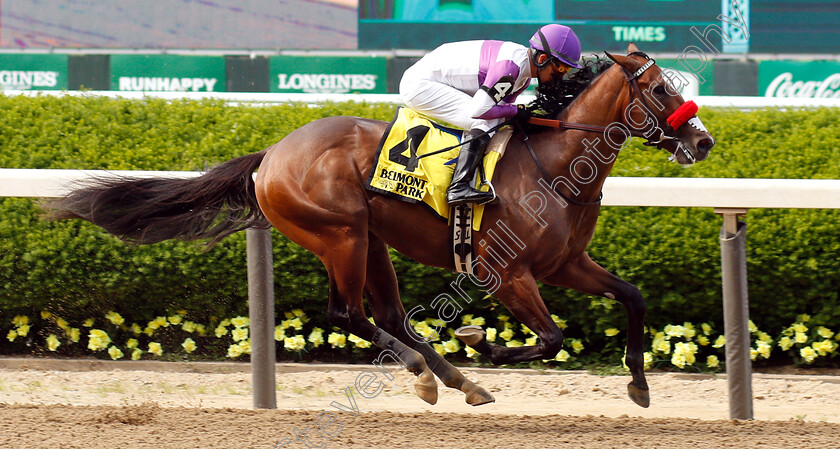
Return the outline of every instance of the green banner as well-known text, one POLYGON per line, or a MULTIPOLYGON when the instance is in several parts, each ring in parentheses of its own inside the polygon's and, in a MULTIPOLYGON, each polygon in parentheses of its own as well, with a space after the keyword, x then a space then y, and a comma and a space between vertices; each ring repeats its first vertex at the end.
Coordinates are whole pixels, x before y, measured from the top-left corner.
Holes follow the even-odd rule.
POLYGON ((387 58, 381 57, 352 56, 342 57, 294 56, 277 56, 270 58, 269 64, 271 92, 288 93, 387 93, 387 58))
POLYGON ((67 55, 39 54, 0 54, 0 87, 4 90, 66 90, 68 77, 67 64, 68 59, 67 55))
POLYGON ((126 91, 161 91, 226 92, 225 61, 223 57, 209 56, 151 55, 114 55, 110 57, 111 85, 113 90, 126 91))
POLYGON ((764 61, 759 64, 758 72, 759 82, 759 94, 768 97, 808 98, 840 98, 840 61, 764 61))

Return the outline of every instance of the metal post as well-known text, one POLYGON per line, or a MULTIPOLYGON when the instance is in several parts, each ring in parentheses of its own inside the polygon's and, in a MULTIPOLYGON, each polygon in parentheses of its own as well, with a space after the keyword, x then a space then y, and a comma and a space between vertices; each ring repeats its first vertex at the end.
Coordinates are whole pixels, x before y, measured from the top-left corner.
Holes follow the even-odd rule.
POLYGON ((751 384, 750 333, 748 325, 749 316, 746 256, 746 223, 739 221, 737 216, 746 214, 747 209, 715 209, 716 213, 723 215, 723 225, 720 233, 724 323, 726 343, 725 348, 726 366, 729 394, 730 419, 753 419, 753 409, 751 384))
POLYGON ((257 229, 249 228, 246 233, 249 308, 251 343, 251 372, 254 408, 276 409, 275 386, 275 353, 274 330, 275 324, 274 306, 272 245, 270 228, 257 229))

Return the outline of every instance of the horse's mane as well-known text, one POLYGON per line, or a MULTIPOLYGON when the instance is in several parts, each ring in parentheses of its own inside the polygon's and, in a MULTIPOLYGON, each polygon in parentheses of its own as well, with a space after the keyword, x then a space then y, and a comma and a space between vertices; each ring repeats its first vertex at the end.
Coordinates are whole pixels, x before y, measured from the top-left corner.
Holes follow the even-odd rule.
POLYGON ((594 58, 585 60, 581 69, 571 71, 564 77, 563 82, 553 83, 538 86, 535 91, 536 97, 527 107, 535 116, 555 118, 598 78, 602 74, 615 63, 610 60, 593 54, 594 58))

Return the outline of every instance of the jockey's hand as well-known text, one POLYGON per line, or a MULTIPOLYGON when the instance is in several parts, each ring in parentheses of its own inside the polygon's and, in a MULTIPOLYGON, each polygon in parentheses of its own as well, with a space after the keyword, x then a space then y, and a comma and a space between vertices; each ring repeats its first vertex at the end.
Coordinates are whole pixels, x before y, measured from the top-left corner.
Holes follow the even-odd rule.
POLYGON ((531 110, 530 112, 525 105, 517 105, 517 112, 515 118, 516 122, 524 125, 528 123, 528 119, 532 116, 531 110))

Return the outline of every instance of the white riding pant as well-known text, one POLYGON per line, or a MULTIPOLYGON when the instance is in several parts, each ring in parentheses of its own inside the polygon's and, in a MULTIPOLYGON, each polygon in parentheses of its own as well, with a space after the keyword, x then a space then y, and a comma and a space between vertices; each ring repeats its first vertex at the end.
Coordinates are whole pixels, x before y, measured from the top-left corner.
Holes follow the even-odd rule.
POLYGON ((407 71, 401 81, 399 89, 402 100, 409 107, 433 119, 439 120, 465 130, 478 129, 486 131, 501 123, 505 119, 478 119, 471 116, 474 109, 473 96, 455 88, 437 81, 411 76, 411 71, 407 71))

